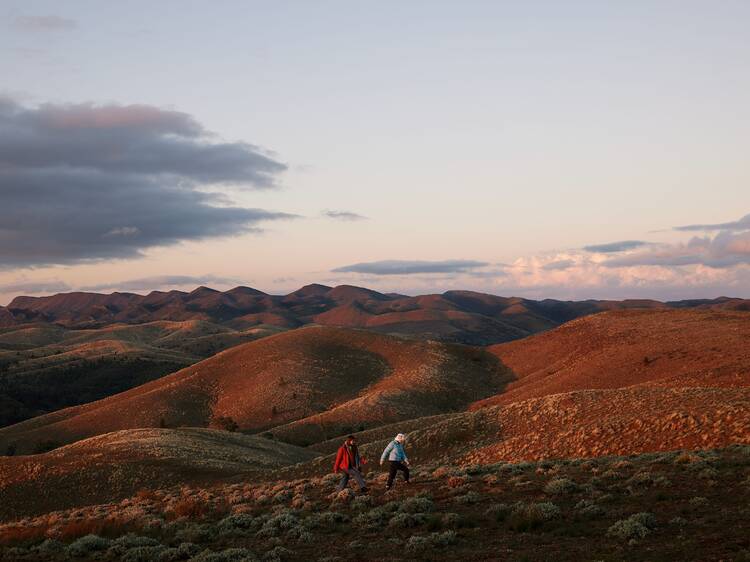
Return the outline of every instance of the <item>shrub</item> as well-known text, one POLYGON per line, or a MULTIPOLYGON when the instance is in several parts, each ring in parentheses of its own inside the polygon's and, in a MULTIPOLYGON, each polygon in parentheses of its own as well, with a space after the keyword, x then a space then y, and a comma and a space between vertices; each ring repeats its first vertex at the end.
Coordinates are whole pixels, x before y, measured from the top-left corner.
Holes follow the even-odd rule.
POLYGON ((111 546, 109 540, 99 536, 91 534, 82 537, 76 540, 67 547, 67 551, 69 555, 80 557, 89 555, 92 552, 102 551, 107 549, 111 546))
POLYGON ((293 495, 291 490, 284 489, 279 491, 271 498, 274 503, 284 503, 291 499, 293 495))
POLYGON ((486 474, 482 479, 484 483, 490 486, 493 486, 499 483, 500 480, 498 476, 494 474, 486 474))
POLYGON ((217 552, 213 552, 209 550, 205 550, 195 557, 191 558, 191 562, 249 562, 257 560, 253 552, 245 548, 231 548, 217 552))
POLYGON ((519 502, 513 506, 513 510, 509 518, 510 529, 521 532, 536 529, 544 523, 560 517, 561 513, 560 509, 554 504, 550 502, 532 503, 527 503, 519 502))
POLYGON ((601 478, 605 480, 609 480, 611 481, 624 479, 626 477, 623 473, 610 469, 601 474, 601 478))
POLYGON ((433 533, 425 536, 415 535, 409 538, 406 544, 406 550, 412 552, 421 552, 438 547, 451 545, 457 543, 457 534, 453 531, 446 531, 438 533, 433 533))
POLYGON ((505 521, 512 511, 512 507, 507 504, 503 503, 497 503, 492 505, 486 510, 485 514, 494 520, 498 522, 505 521))
POLYGON ((683 518, 678 516, 679 517, 675 517, 669 521, 670 524, 675 526, 682 527, 686 526, 688 522, 687 520, 683 518))
POLYGON ((383 506, 382 506, 360 514, 354 520, 355 525, 368 529, 376 529, 384 527, 390 518, 390 511, 383 506))
POLYGON ((367 495, 362 495, 355 497, 350 506, 354 510, 364 510, 370 508, 373 504, 373 500, 371 496, 367 495))
POLYGON ((236 432, 239 427, 237 423, 231 417, 227 416, 217 416, 212 419, 210 425, 215 428, 230 432, 236 432))
POLYGON ((694 497, 689 500, 689 504, 693 507, 698 508, 706 507, 710 504, 708 499, 704 497, 698 496, 699 497, 694 497))
POLYGON ((174 516, 178 518, 185 517, 193 519, 198 519, 207 515, 209 511, 208 506, 206 502, 190 498, 185 498, 176 503, 171 510, 174 516))
POLYGON ((326 512, 316 513, 306 518, 302 523, 306 528, 313 529, 332 529, 339 525, 349 521, 349 517, 342 513, 334 511, 324 511, 326 512))
POLYGON ((605 512, 604 509, 599 506, 592 501, 583 499, 575 505, 575 508, 580 515, 589 518, 595 518, 604 515, 605 512))
POLYGON ((719 472, 715 469, 711 467, 707 467, 700 471, 699 470, 698 477, 707 480, 711 480, 716 478, 719 476, 719 472))
POLYGON ((288 549, 281 546, 277 546, 264 554, 262 558, 263 562, 282 562, 295 559, 295 553, 288 549))
POLYGON ((59 541, 52 539, 46 539, 40 544, 35 548, 41 553, 48 554, 54 558, 58 556, 64 549, 65 545, 59 541))
POLYGON ((177 550, 178 553, 182 559, 186 558, 190 558, 196 555, 200 551, 200 547, 192 543, 188 542, 183 542, 178 545, 177 550))
POLYGON ((480 494, 474 491, 470 491, 466 493, 466 494, 454 497, 454 501, 459 503, 470 504, 478 503, 483 498, 480 494))
POLYGON ((413 497, 403 501, 399 507, 399 511, 405 513, 424 513, 431 512, 434 507, 433 501, 427 497, 413 497))
POLYGON ((192 543, 204 543, 213 542, 217 537, 216 527, 206 524, 193 524, 191 523, 175 533, 175 538, 181 542, 192 543))
POLYGON ((450 476, 447 480, 446 485, 450 488, 455 488, 459 487, 463 485, 467 482, 467 478, 460 476, 450 476))
POLYGON ((580 490, 579 486, 573 480, 566 478, 555 478, 547 483, 544 488, 545 493, 553 495, 561 495, 575 493, 580 490))
POLYGON ((245 531, 254 527, 256 520, 252 515, 245 513, 238 514, 230 515, 217 522, 217 528, 221 534, 230 534, 245 531))
POLYGON ((158 494, 152 490, 147 489, 143 488, 136 493, 136 499, 143 501, 158 501, 160 498, 158 494))
POLYGON ((626 519, 616 521, 613 525, 608 528, 607 535, 608 536, 630 541, 645 538, 656 526, 656 521, 654 516, 649 513, 642 512, 630 516, 626 519))
POLYGON ((280 535, 284 532, 296 527, 300 526, 300 519, 295 515, 287 511, 285 511, 267 520, 264 524, 262 528, 258 531, 258 535, 262 537, 275 537, 280 535))
POLYGON ((441 466, 434 470, 431 476, 436 479, 441 479, 447 476, 451 476, 451 475, 455 474, 456 470, 455 468, 446 466, 441 466))
POLYGON ((426 515, 421 513, 398 513, 392 517, 389 522, 389 527, 400 528, 410 528, 420 526, 426 522, 426 515))
POLYGON ((159 558, 161 554, 166 548, 166 547, 160 544, 157 546, 137 546, 128 550, 122 555, 121 560, 123 562, 150 562, 159 558))
POLYGON ((130 549, 138 547, 147 547, 160 546, 159 541, 148 537, 140 536, 130 533, 120 537, 113 541, 110 550, 111 553, 121 555, 130 549))

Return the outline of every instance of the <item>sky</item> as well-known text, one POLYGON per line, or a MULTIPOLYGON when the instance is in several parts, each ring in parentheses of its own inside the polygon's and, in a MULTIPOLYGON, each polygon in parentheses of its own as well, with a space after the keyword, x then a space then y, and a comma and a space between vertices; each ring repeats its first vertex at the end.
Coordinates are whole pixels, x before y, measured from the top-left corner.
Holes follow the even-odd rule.
POLYGON ((309 283, 352 284, 389 292, 419 294, 464 288, 507 296, 578 299, 750 297, 750 43, 750 3, 743 1, 545 1, 511 2, 190 1, 130 2, 2 0, 0 7, 0 305, 20 294, 42 295, 75 290, 105 292, 249 286, 279 295, 309 283))

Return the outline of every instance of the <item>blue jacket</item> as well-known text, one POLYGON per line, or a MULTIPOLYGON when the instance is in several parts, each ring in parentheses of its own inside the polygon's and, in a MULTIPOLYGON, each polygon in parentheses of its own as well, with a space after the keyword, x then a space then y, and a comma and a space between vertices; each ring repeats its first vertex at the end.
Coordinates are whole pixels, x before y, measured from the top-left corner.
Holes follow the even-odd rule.
POLYGON ((406 454, 402 444, 395 440, 393 440, 384 450, 381 456, 381 462, 387 459, 390 461, 399 461, 401 462, 408 461, 408 458, 406 454))

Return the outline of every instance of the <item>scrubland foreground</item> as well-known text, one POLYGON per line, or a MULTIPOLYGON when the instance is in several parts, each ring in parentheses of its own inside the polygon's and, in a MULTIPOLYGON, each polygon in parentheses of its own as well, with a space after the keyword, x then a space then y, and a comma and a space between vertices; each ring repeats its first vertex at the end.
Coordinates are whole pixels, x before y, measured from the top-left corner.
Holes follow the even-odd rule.
POLYGON ((750 445, 736 445, 717 450, 664 452, 629 456, 464 466, 426 464, 415 467, 413 484, 399 483, 395 491, 383 492, 384 473, 369 473, 373 492, 364 496, 350 489, 335 493, 336 475, 294 478, 294 468, 287 470, 282 481, 241 481, 208 487, 175 486, 162 489, 145 489, 120 502, 51 513, 0 525, 1 560, 203 561, 382 560, 701 560, 750 561, 750 445))
POLYGON ((533 337, 486 348, 419 340, 346 328, 306 326, 239 345, 175 373, 105 399, 39 416, 0 430, 0 492, 0 557, 4 560, 222 561, 267 560, 750 560, 750 316, 744 311, 686 310, 624 310, 580 318, 533 337), (355 433, 368 465, 371 493, 334 492, 338 476, 329 474, 336 449, 348 433, 355 433), (399 432, 409 433, 408 452, 414 464, 414 481, 388 494, 376 462, 384 446, 399 432))

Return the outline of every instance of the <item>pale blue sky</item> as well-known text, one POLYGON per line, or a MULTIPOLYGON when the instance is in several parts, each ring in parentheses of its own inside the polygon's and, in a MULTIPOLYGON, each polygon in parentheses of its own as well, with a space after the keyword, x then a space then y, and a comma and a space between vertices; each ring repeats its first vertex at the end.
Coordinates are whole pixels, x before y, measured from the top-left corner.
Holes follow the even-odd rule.
POLYGON ((678 253, 693 234, 668 230, 677 225, 730 222, 750 213, 750 108, 750 34, 750 3, 742 1, 558 2, 126 2, 46 2, 0 1, 0 89, 28 108, 45 103, 146 104, 188 113, 220 139, 258 144, 290 168, 278 177, 279 189, 230 193, 234 204, 302 215, 307 218, 264 224, 265 233, 148 249, 147 258, 0 270, 0 303, 4 286, 45 281, 77 288, 161 275, 216 275, 278 293, 311 281, 359 283, 385 290, 422 291, 468 287, 497 293, 555 297, 712 296, 727 292, 750 297, 746 231, 735 232, 729 264, 643 265, 628 268, 604 267, 586 253, 576 268, 544 268, 545 264, 568 259, 586 245, 638 239, 661 245, 632 251, 678 253), (386 260, 474 260, 491 265, 454 274, 344 275, 330 271, 351 264, 386 260), (321 217, 322 210, 350 211, 369 219, 345 222, 321 217), (32 19, 56 15, 60 21, 32 19))

